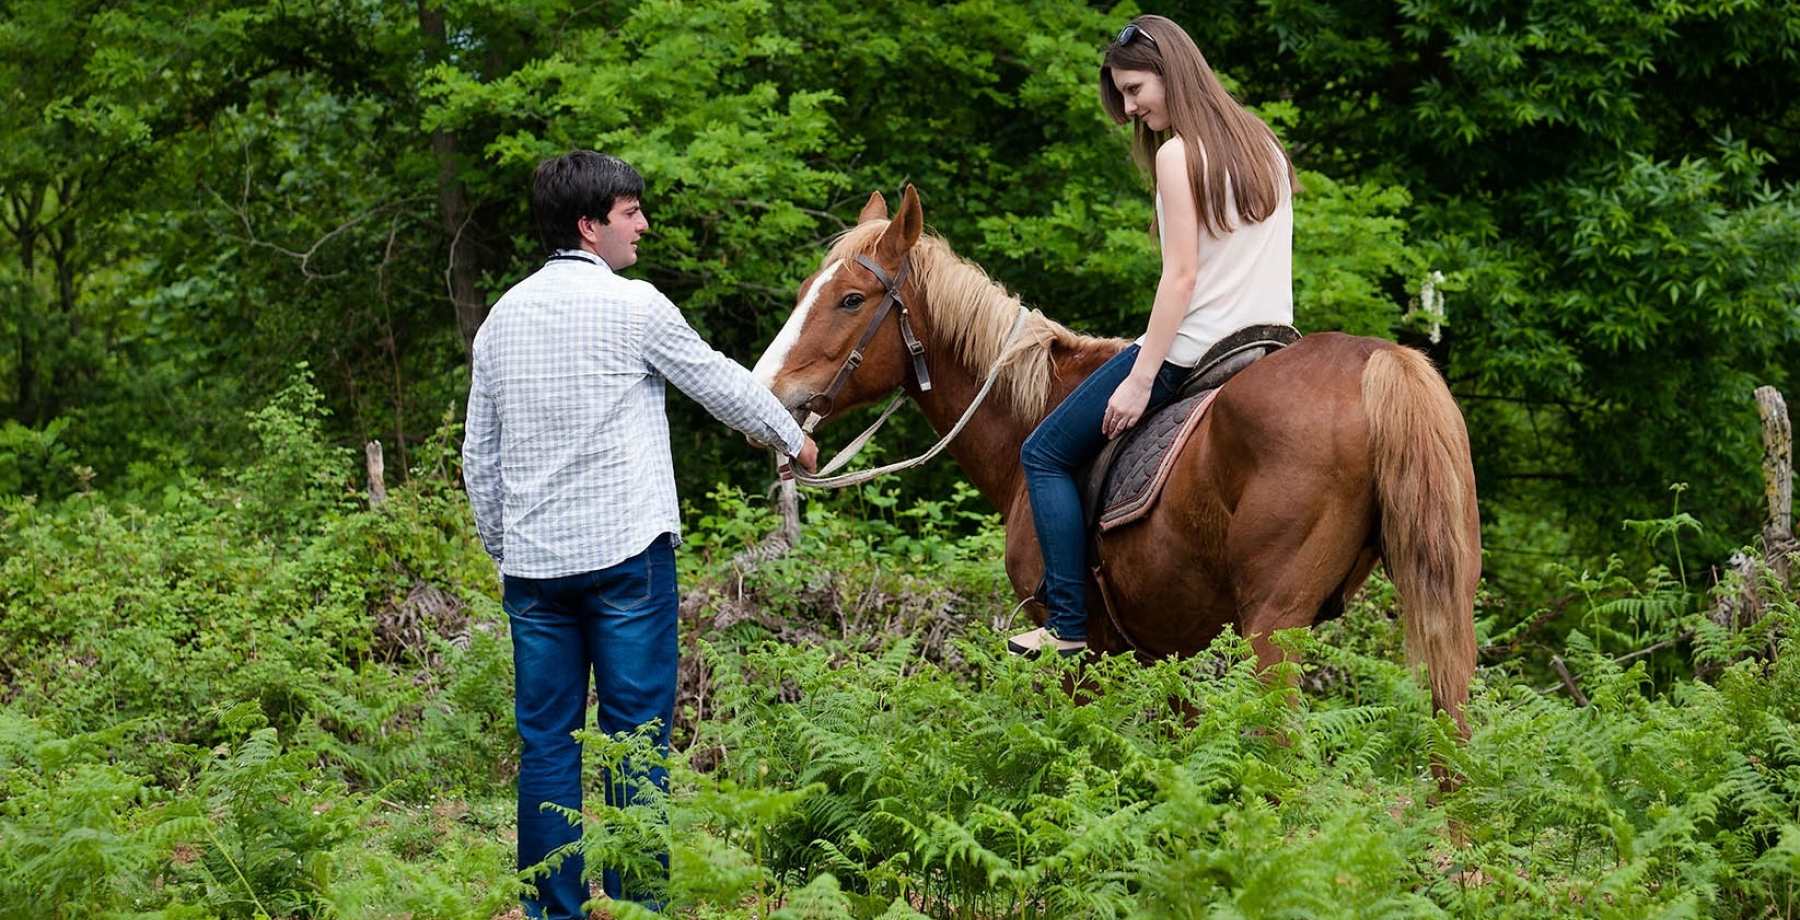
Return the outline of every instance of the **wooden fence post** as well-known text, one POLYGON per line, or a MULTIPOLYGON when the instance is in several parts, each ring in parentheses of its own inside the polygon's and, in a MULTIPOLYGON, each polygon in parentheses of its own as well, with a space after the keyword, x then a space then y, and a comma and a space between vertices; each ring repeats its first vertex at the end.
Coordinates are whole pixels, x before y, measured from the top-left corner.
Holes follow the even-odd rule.
POLYGON ((1762 464, 1768 516, 1763 529, 1764 546, 1767 562, 1784 584, 1789 582, 1788 553, 1796 548, 1792 524, 1792 429, 1784 398, 1774 387, 1764 386, 1756 389, 1755 396, 1763 426, 1764 451, 1762 464))
POLYGON ((797 547, 800 539, 800 524, 798 507, 797 484, 794 479, 781 479, 778 484, 778 507, 781 517, 781 533, 790 548, 797 547))
POLYGON ((1774 387, 1764 386, 1756 389, 1754 394, 1762 421, 1764 449, 1762 466, 1767 515, 1762 532, 1762 553, 1733 558, 1733 563, 1738 579, 1737 591, 1719 596, 1711 615, 1713 621, 1733 631, 1744 629, 1762 618, 1768 602, 1764 596, 1766 575, 1771 575, 1782 588, 1792 585, 1790 555, 1800 548, 1792 529, 1792 430, 1784 398, 1774 387))
POLYGON ((378 507, 385 501, 387 496, 385 488, 383 452, 379 440, 372 440, 365 445, 365 453, 368 482, 368 502, 371 509, 378 507))

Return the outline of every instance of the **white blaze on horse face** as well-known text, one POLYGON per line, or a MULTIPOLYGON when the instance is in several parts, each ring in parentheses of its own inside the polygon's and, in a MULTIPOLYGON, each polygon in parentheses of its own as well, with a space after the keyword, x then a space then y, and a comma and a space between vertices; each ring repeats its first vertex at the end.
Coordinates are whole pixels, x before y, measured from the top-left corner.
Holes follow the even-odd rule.
POLYGON ((787 355, 797 340, 812 306, 816 303, 822 291, 845 261, 840 259, 835 261, 822 272, 808 289, 796 310, 792 313, 775 339, 759 360, 753 371, 754 378, 764 386, 773 389, 776 375, 784 365, 787 355))

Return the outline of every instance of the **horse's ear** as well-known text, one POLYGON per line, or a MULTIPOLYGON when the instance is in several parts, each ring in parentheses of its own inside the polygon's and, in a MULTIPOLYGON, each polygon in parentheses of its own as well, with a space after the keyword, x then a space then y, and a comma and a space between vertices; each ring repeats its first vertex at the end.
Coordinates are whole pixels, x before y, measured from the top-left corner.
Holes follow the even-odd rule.
POLYGON ((858 217, 858 224, 874 220, 888 219, 889 215, 887 204, 881 193, 877 190, 872 193, 867 202, 863 207, 858 217))
POLYGON ((877 254, 885 264, 897 265, 917 242, 922 233, 923 224, 922 209, 915 187, 909 183, 905 188, 898 216, 892 219, 888 228, 884 231, 876 246, 877 254))

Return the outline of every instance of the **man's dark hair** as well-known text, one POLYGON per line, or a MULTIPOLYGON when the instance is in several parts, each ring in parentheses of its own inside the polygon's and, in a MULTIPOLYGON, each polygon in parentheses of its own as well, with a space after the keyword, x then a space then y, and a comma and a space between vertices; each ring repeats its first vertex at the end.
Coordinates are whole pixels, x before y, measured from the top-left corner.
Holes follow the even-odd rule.
POLYGON ((542 243, 550 250, 581 248, 578 220, 586 216, 606 224, 608 215, 618 199, 641 199, 644 188, 643 178, 634 168, 619 158, 589 150, 577 150, 541 161, 533 172, 532 209, 542 243))

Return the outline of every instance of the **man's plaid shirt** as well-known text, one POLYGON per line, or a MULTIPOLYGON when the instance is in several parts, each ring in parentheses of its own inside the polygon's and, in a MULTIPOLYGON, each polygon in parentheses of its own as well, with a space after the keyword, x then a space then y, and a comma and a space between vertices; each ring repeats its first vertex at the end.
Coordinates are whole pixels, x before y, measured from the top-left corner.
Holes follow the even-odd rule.
POLYGON ((640 552, 662 532, 679 539, 679 517, 665 407, 664 380, 670 381, 722 421, 755 440, 797 455, 804 441, 799 427, 773 394, 740 365, 706 344, 669 300, 647 282, 622 278, 592 253, 565 250, 498 300, 476 337, 463 454, 465 483, 483 544, 507 575, 536 578, 558 577, 606 568, 640 552))

